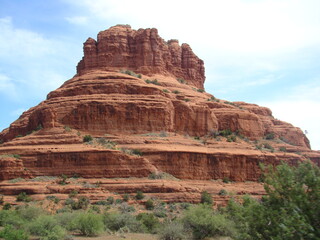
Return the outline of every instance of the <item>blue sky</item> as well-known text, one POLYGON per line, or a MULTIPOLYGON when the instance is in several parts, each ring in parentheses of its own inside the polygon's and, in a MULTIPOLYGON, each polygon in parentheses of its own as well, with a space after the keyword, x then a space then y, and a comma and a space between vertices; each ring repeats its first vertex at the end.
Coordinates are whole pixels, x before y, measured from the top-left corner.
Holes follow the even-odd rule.
POLYGON ((204 60, 207 75, 205 86, 207 91, 222 99, 255 103, 271 108, 275 117, 293 124, 307 131, 313 149, 320 149, 320 13, 320 0, 230 0, 226 1, 206 0, 191 1, 185 0, 153 2, 142 0, 57 0, 53 1, 31 0, 0 0, 0 130, 9 126, 22 112, 44 100, 49 92, 55 89, 75 74, 76 65, 82 56, 82 44, 89 37, 95 38, 98 32, 117 24, 130 24, 134 29, 153 27, 157 28, 161 37, 166 40, 179 39, 180 43, 188 42, 196 54, 204 60))

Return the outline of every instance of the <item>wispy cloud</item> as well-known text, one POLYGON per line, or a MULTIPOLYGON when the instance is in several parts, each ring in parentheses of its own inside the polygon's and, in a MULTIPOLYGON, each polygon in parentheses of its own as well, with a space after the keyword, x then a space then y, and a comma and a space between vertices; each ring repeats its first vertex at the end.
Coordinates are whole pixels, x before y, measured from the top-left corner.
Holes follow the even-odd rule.
POLYGON ((73 17, 67 17, 65 18, 69 23, 79 25, 84 25, 88 23, 88 18, 84 16, 75 16, 73 17))

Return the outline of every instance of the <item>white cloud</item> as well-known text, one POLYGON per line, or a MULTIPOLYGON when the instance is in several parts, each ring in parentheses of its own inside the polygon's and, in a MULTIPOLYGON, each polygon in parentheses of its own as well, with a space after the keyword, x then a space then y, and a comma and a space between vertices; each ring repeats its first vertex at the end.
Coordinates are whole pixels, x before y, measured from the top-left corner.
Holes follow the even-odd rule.
POLYGON ((3 74, 0 73, 0 92, 10 98, 15 99, 17 98, 17 94, 15 86, 11 79, 7 76, 3 74))
POLYGON ((265 106, 271 108, 274 116, 279 119, 290 123, 298 127, 303 131, 307 130, 308 134, 307 135, 310 141, 312 149, 316 150, 320 150, 320 130, 319 126, 320 118, 320 112, 318 111, 320 108, 320 102, 313 101, 309 100, 283 101, 279 100, 279 101, 260 103, 260 105, 265 106))
POLYGON ((83 16, 75 16, 73 17, 67 17, 65 18, 69 23, 79 25, 84 25, 88 23, 88 18, 83 16))
MULTIPOLYGON (((48 92, 53 90, 61 85, 70 75, 65 74, 67 67, 65 63, 74 57, 70 47, 71 43, 66 42, 54 39, 50 39, 36 32, 24 29, 17 28, 14 26, 10 17, 0 18, 0 27, 1 31, 0 38, 0 60, 1 72, 8 77, 0 79, 0 89, 10 89, 11 93, 15 90, 16 94, 10 94, 10 98, 18 98, 22 101, 27 98, 39 99, 43 99, 48 92), (14 82, 9 80, 14 78, 14 82)), ((75 66, 72 66, 72 70, 74 71, 75 66)))

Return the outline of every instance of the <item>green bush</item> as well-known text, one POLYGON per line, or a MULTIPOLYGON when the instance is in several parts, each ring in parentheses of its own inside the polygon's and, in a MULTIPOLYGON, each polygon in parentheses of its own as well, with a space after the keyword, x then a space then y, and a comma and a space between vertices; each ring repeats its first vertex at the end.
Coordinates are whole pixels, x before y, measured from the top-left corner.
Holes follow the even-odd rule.
POLYGON ((194 239, 203 239, 209 237, 233 237, 237 235, 235 225, 232 221, 227 219, 224 215, 218 213, 214 213, 210 206, 206 205, 199 205, 192 207, 186 211, 182 219, 184 224, 187 229, 191 229, 194 239))
POLYGON ((91 142, 93 139, 91 135, 85 135, 83 138, 83 142, 91 142))
POLYGON ((83 209, 87 209, 89 204, 90 203, 89 198, 82 196, 76 201, 75 201, 72 203, 71 204, 72 209, 76 210, 83 209))
POLYGON ((153 210, 154 208, 154 202, 150 199, 149 199, 145 202, 145 206, 147 210, 153 210))
POLYGON ((44 237, 42 239, 58 240, 62 239, 66 236, 66 232, 65 229, 60 226, 58 222, 53 216, 43 215, 32 221, 28 228, 30 233, 33 235, 44 237))
POLYGON ((136 201, 137 200, 141 200, 145 197, 142 191, 137 191, 136 195, 135 196, 136 201))
POLYGON ((186 231, 184 228, 183 224, 177 221, 172 221, 168 222, 165 222, 165 223, 161 225, 161 227, 158 232, 159 238, 159 240, 177 240, 190 239, 188 238, 187 237, 186 231))
POLYGON ((75 190, 71 190, 68 196, 70 197, 68 198, 73 198, 77 196, 78 195, 78 191, 75 190))
POLYGON ((114 198, 111 196, 107 198, 107 201, 109 205, 112 205, 114 202, 114 198))
POLYGON ((227 129, 219 131, 219 135, 225 137, 226 137, 232 134, 232 131, 230 129, 227 129))
POLYGON ((236 136, 232 135, 228 135, 230 136, 227 136, 227 142, 236 142, 236 136))
POLYGON ((105 223, 105 228, 110 230, 111 231, 118 231, 118 230, 126 228, 128 231, 133 232, 141 232, 143 231, 143 227, 141 223, 133 216, 129 214, 121 214, 117 212, 107 212, 103 217, 104 225, 105 223))
POLYGON ((26 206, 21 206, 15 211, 22 219, 27 221, 31 221, 37 218, 42 215, 46 214, 46 212, 41 208, 34 206, 30 205, 32 206, 24 205, 26 206))
POLYGON ((286 147, 281 147, 278 149, 282 152, 287 152, 287 151, 286 147))
POLYGON ((140 221, 149 233, 155 233, 160 224, 159 220, 153 215, 155 214, 149 213, 141 213, 136 216, 136 217, 138 221, 140 221))
POLYGON ((28 196, 26 192, 21 192, 21 194, 20 192, 16 198, 16 202, 17 201, 29 202, 33 200, 32 199, 30 196, 28 196))
POLYGON ((121 213, 124 213, 135 212, 135 210, 134 206, 128 205, 125 201, 123 204, 122 202, 118 208, 121 213))
POLYGON ((12 226, 10 225, 6 225, 0 232, 0 237, 1 239, 10 240, 28 240, 29 238, 28 234, 22 230, 20 229, 16 229, 12 226))
POLYGON ((9 203, 5 203, 3 206, 3 210, 7 210, 11 209, 11 204, 9 203))
POLYGON ((213 204, 213 200, 211 195, 206 191, 203 191, 201 194, 201 198, 200 202, 206 204, 212 205, 213 204))
POLYGON ((161 90, 166 93, 170 93, 170 91, 166 89, 161 90))
POLYGON ((3 205, 4 204, 3 195, 0 195, 0 205, 3 205))
POLYGON ((228 193, 225 189, 221 189, 218 194, 218 195, 223 196, 228 195, 228 193))
POLYGON ((270 133, 268 133, 265 137, 266 140, 273 140, 275 138, 275 134, 272 132, 270 133))
POLYGON ((122 197, 122 198, 124 202, 128 202, 130 197, 129 194, 124 194, 122 197))
POLYGON ((100 215, 90 213, 82 212, 84 213, 80 213, 74 220, 75 224, 75 230, 81 231, 80 232, 81 234, 85 236, 96 236, 100 234, 103 231, 104 227, 102 216, 100 215))

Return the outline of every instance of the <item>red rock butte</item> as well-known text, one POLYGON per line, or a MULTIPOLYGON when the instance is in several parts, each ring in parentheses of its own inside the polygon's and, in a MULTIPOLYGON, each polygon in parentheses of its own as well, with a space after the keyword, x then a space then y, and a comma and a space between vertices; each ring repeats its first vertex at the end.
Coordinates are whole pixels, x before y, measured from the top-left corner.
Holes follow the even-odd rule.
MULTIPOLYGON (((270 109, 253 104, 241 102, 231 102, 216 98, 203 90, 204 79, 204 62, 196 56, 187 44, 180 45, 176 39, 167 42, 160 38, 156 29, 145 29, 133 30, 129 25, 118 25, 99 33, 96 41, 90 37, 84 44, 84 56, 77 66, 77 74, 57 89, 49 93, 46 100, 25 112, 6 129, 0 133, 0 181, 16 178, 32 178, 40 176, 78 176, 89 179, 98 179, 103 183, 100 190, 94 189, 95 193, 104 197, 112 192, 123 192, 132 193, 139 189, 168 201, 198 201, 200 192, 205 189, 214 194, 222 183, 210 180, 228 179, 236 182, 234 186, 241 190, 239 194, 262 194, 261 186, 257 182, 261 174, 259 163, 278 165, 282 161, 292 164, 309 159, 320 165, 320 152, 310 150, 309 141, 300 129, 273 117, 270 109), (158 181, 146 179, 149 175, 166 173, 183 180, 178 184, 175 180, 163 179, 158 181), (83 142, 84 137, 89 135, 93 137, 93 141, 83 142), (254 181, 255 187, 244 183, 246 181, 254 181), (131 178, 138 178, 118 181, 113 178, 131 178)), ((0 191, 6 194, 14 194, 24 189, 30 193, 39 194, 64 193, 69 190, 46 187, 34 187, 29 184, 20 186, 4 181, 0 187, 0 191)), ((93 194, 89 190, 81 189, 85 194, 93 194)))

